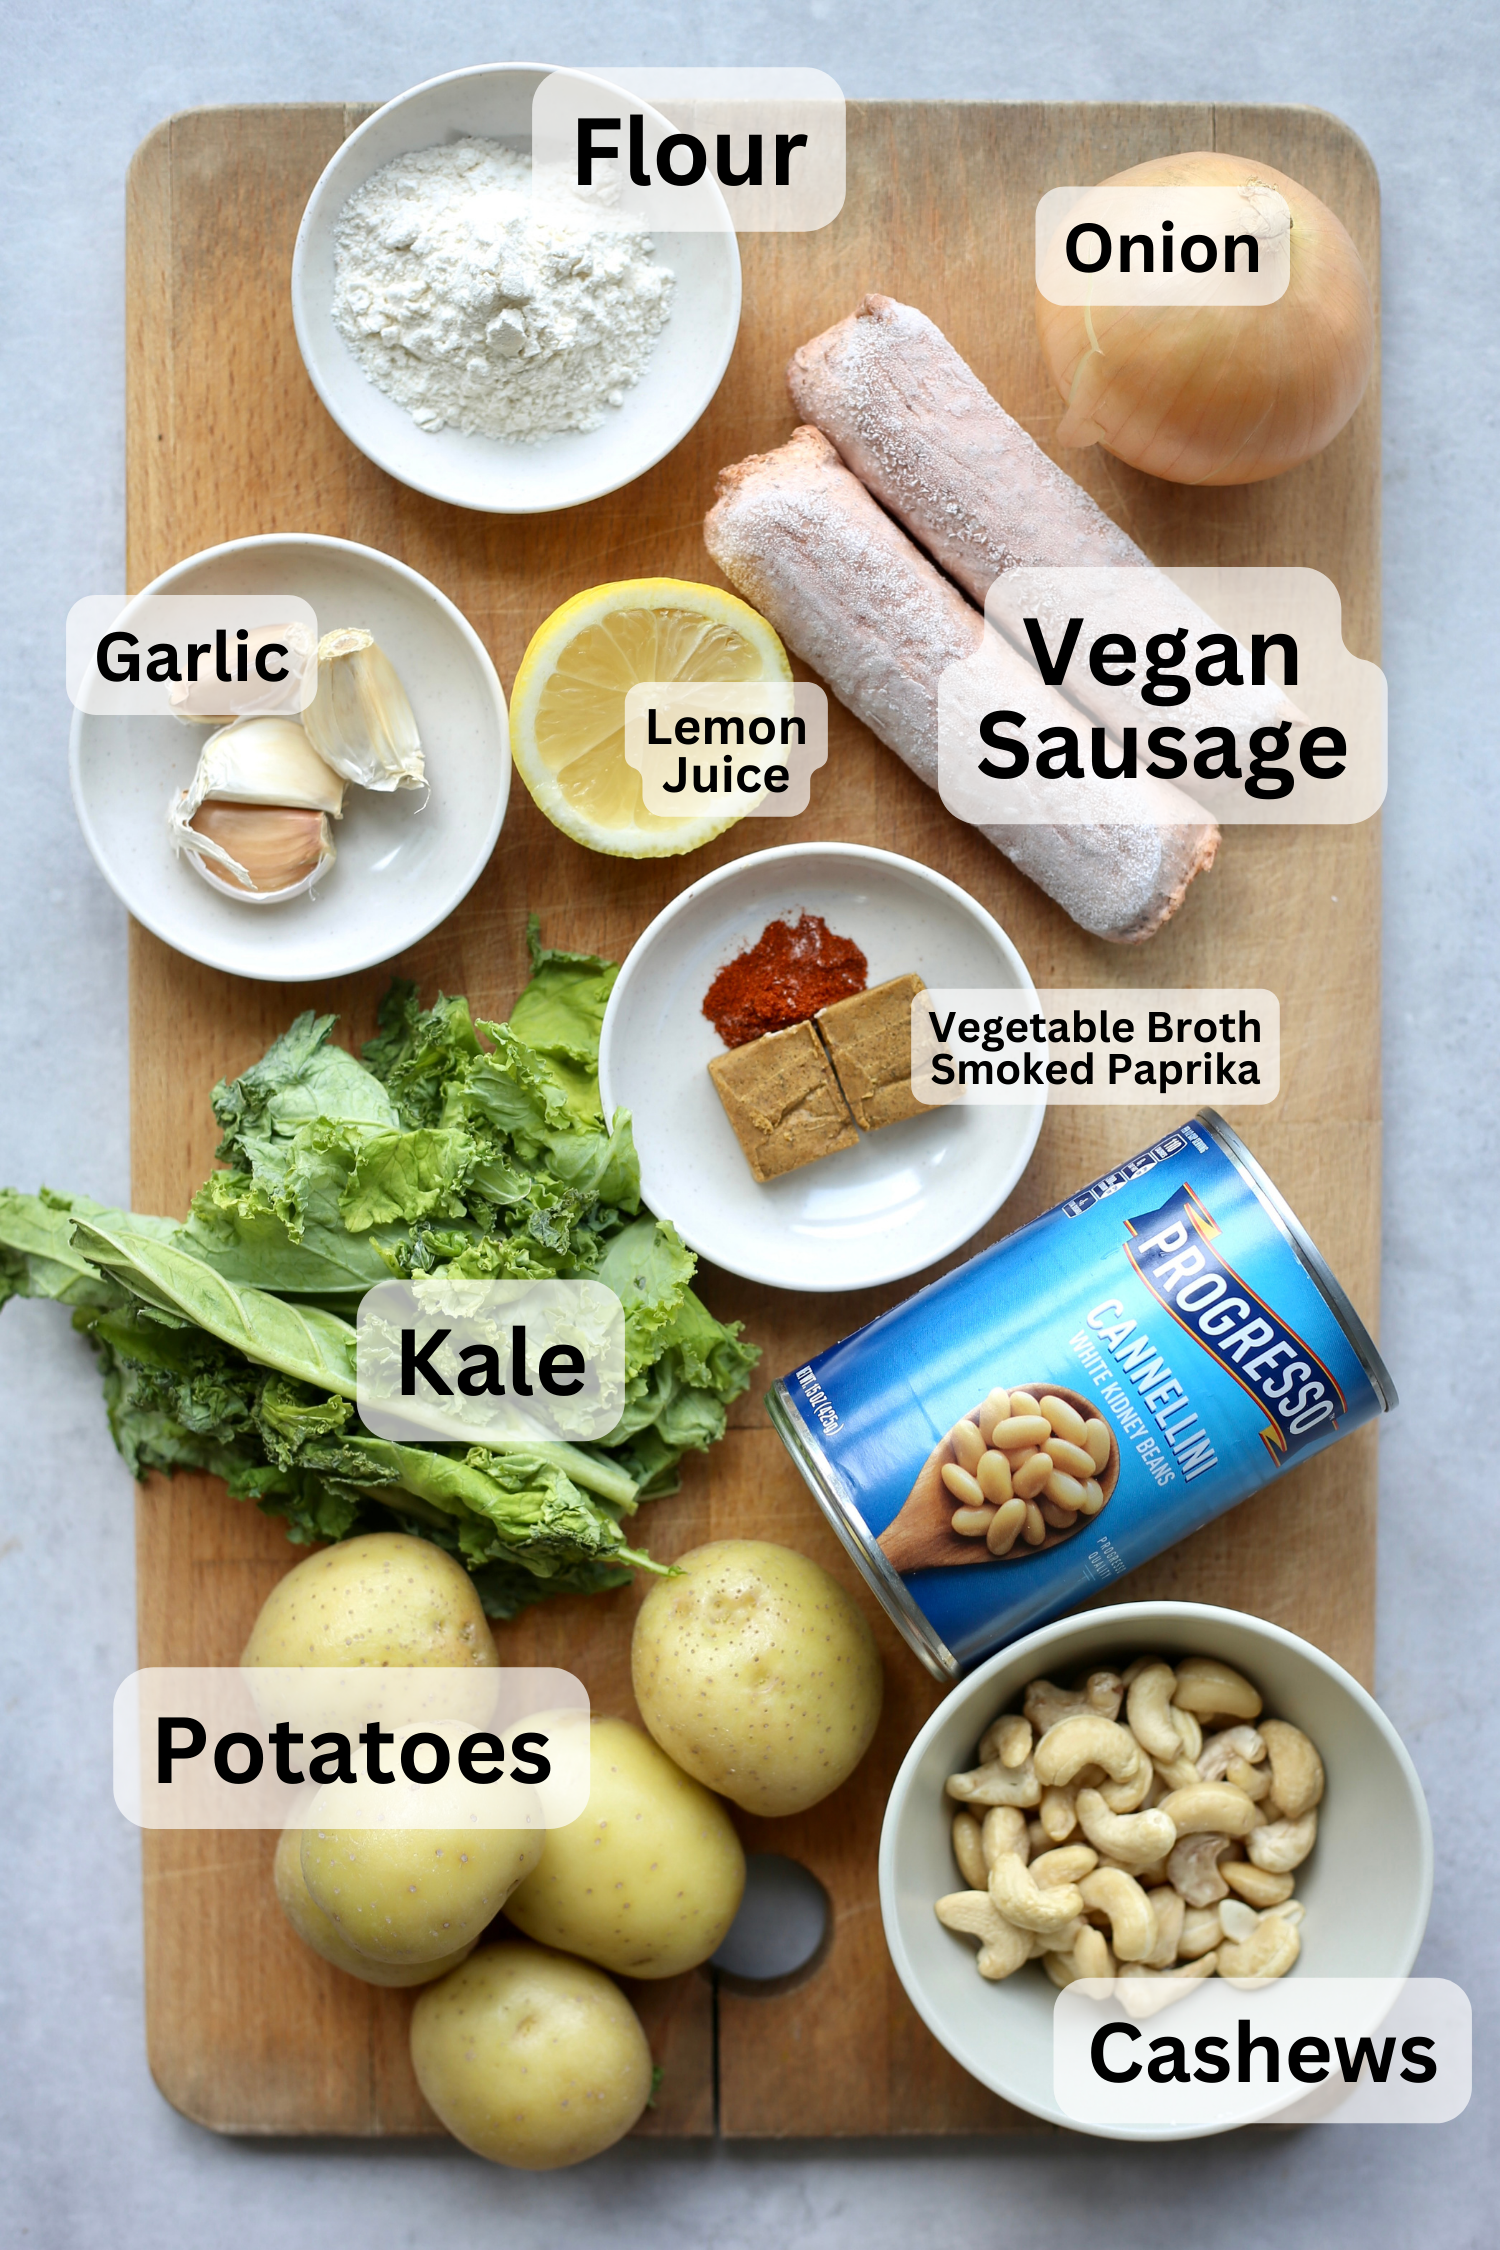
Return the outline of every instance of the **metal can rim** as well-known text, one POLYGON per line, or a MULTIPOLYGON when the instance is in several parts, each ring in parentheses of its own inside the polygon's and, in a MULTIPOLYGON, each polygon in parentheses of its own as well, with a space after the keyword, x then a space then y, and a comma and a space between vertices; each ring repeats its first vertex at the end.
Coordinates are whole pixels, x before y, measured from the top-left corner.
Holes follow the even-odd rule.
POLYGON ((945 1686, 954 1685, 963 1669, 917 1605, 904 1582, 877 1547, 852 1501, 841 1492, 829 1465, 813 1447, 784 1379, 780 1378, 765 1395, 767 1414, 816 1502, 872 1592, 923 1665, 945 1686))
POLYGON ((1237 1134, 1216 1110, 1206 1107, 1197 1112, 1197 1121, 1248 1183, 1328 1305, 1381 1401, 1381 1412, 1390 1412, 1399 1402, 1394 1382, 1369 1332, 1329 1266, 1283 1196, 1237 1134))

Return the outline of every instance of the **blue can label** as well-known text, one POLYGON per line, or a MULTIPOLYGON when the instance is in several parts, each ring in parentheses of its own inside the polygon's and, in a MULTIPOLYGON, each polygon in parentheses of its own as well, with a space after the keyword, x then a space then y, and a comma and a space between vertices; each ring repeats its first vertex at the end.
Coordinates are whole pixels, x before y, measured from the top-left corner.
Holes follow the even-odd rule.
POLYGON ((1380 1412, 1385 1404, 1346 1328, 1262 1194, 1201 1121, 1193 1121, 779 1382, 772 1411, 810 1480, 902 1626, 940 1670, 960 1669, 1096 1591, 1380 1412), (926 1625, 913 1634, 909 1606, 926 1625))

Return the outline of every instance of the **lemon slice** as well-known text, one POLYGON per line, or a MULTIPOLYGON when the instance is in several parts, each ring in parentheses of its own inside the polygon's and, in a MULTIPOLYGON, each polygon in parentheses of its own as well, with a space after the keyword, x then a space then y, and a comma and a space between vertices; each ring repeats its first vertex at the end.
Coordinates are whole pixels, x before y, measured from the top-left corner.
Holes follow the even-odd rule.
POLYGON ((732 826, 739 816, 678 818, 659 816, 645 806, 640 775, 626 761, 624 751, 625 697, 631 685, 650 682, 791 680, 790 666, 782 643, 767 621, 737 597, 715 587, 664 578, 609 583, 578 594, 551 615, 532 638, 518 671, 511 699, 511 748, 516 766, 541 811, 567 836, 597 852, 633 858, 678 855, 695 849, 732 826))

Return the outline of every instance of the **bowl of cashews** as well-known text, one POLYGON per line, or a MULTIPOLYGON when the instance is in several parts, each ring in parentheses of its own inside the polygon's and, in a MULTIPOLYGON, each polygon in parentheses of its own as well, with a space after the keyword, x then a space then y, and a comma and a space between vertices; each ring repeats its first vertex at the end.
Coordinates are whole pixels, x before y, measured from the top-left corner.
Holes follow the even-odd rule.
MULTIPOLYGON (((880 1895, 888 1947, 907 1994, 936 2038, 969 2072, 1001 2097, 1051 2123, 1080 2129, 1053 2098, 1052 2017, 1058 1989, 1079 1978, 1111 1978, 1127 2012, 1144 2017, 1184 1996, 1183 1987, 1215 1973, 1251 1988, 1278 1976, 1405 1977, 1425 1931, 1432 1890, 1432 1832, 1417 1772, 1389 1720, 1357 1681, 1313 1645, 1263 1619, 1196 1603, 1137 1602, 1063 1618, 1010 1645, 967 1677, 932 1715, 906 1755, 887 1804, 880 1851, 880 1895)), ((1203 2126, 1091 2128, 1107 2138, 1194 2138, 1203 2126)))

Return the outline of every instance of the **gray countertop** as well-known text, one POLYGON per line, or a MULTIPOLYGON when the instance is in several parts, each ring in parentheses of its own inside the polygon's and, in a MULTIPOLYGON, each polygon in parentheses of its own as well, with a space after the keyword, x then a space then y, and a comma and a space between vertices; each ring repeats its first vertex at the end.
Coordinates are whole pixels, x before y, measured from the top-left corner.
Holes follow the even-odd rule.
POLYGON ((1500 1828, 1478 1737, 1495 1706, 1490 1639, 1500 1588, 1482 1402, 1495 1325, 1485 1277, 1497 1267, 1496 826, 1483 797, 1500 772, 1484 681, 1495 620, 1497 320, 1498 16, 1478 4, 1374 10, 1327 0, 1263 12, 1209 0, 1188 11, 1079 0, 1063 11, 956 0, 939 15, 911 0, 801 0, 681 17, 629 0, 606 16, 568 0, 547 16, 471 0, 424 12, 384 0, 314 10, 282 0, 55 6, 12 0, 3 87, 6 522, 3 599, 12 873, 0 892, 6 934, 0 1179, 127 1198, 125 917, 88 860, 67 799, 61 620, 77 595, 123 585, 123 181, 133 147, 168 112, 209 102, 375 99, 441 71, 542 46, 564 60, 817 64, 854 96, 1247 100, 1316 104, 1339 114, 1369 143, 1385 192, 1385 644, 1394 752, 1386 831, 1384 1348, 1406 1402, 1383 1436, 1378 1692, 1420 1766, 1437 1830, 1438 1884, 1422 1969, 1463 1983, 1475 2007, 1476 2098, 1455 2124, 1425 2129, 1334 2128, 1153 2149, 1071 2141, 625 2147, 574 2173, 535 2177, 487 2168, 452 2145, 243 2144, 214 2138, 173 2114, 151 2085, 143 2052, 137 1838, 112 1807, 107 1768, 110 1697, 134 1661, 130 1487, 105 1430, 92 1363, 54 1307, 15 1304, 0 1323, 6 1846, 0 1860, 5 2089, 0 2184, 9 2240, 47 2250, 88 2243, 310 2246, 338 2233, 390 2246, 486 2228, 515 2246, 596 2242, 898 2246, 933 2229, 964 2243, 1105 2240, 1135 2250, 1170 2239, 1272 2246, 1493 2242, 1496 1923, 1472 1904, 1473 1869, 1493 1866, 1500 1828))

